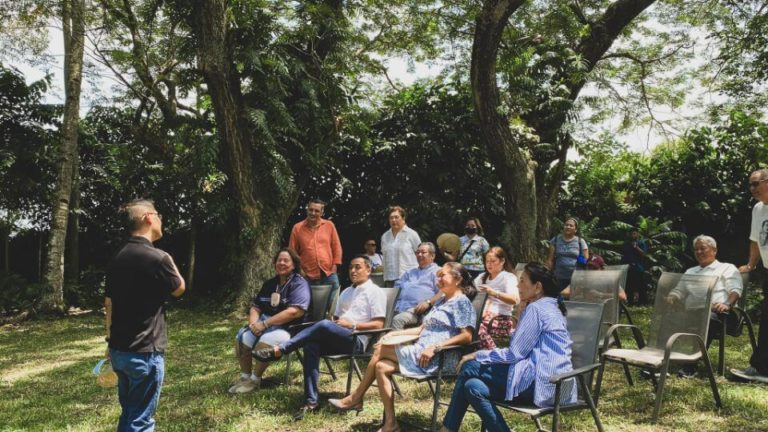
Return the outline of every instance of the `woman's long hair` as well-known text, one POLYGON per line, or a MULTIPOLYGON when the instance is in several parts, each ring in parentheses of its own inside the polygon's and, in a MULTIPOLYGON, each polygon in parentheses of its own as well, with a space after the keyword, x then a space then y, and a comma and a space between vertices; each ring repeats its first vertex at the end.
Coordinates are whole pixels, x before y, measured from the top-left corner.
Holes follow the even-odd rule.
POLYGON ((304 277, 305 275, 301 266, 301 260, 299 256, 295 250, 288 247, 284 247, 279 250, 273 257, 273 267, 275 266, 280 254, 284 252, 288 253, 291 258, 292 262, 293 262, 294 268, 293 272, 300 275, 300 276, 304 277))
POLYGON ((447 262, 445 265, 449 267, 454 278, 459 280, 459 286, 464 294, 471 299, 475 297, 477 290, 469 273, 463 265, 457 262, 447 262))
MULTIPOLYGON (((493 246, 488 250, 484 256, 484 261, 491 253, 498 259, 504 262, 503 266, 503 270, 514 274, 514 267, 509 259, 507 254, 503 248, 499 246, 493 246)), ((489 273, 486 267, 486 270, 483 274, 481 279, 483 284, 485 284, 489 277, 489 273)))
POLYGON ((563 315, 567 315, 567 310, 560 294, 560 290, 553 274, 549 268, 537 262, 530 262, 525 266, 524 270, 532 283, 541 283, 543 288, 544 296, 558 299, 558 306, 563 315))

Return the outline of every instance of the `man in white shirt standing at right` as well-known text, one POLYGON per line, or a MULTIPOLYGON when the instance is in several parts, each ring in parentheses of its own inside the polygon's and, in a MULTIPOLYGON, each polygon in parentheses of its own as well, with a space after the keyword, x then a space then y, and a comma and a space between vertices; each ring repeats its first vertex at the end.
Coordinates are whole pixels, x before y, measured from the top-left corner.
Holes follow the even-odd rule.
MULTIPOLYGON (((753 172, 749 178, 749 189, 753 197, 757 202, 753 208, 751 225, 749 259, 748 264, 738 268, 742 272, 749 272, 756 269, 757 265, 762 257, 763 268, 768 268, 768 169, 760 169, 753 172)), ((731 369, 731 373, 740 378, 759 382, 768 383, 768 279, 763 277, 763 290, 764 298, 761 308, 757 346, 750 360, 750 366, 743 370, 731 369)))

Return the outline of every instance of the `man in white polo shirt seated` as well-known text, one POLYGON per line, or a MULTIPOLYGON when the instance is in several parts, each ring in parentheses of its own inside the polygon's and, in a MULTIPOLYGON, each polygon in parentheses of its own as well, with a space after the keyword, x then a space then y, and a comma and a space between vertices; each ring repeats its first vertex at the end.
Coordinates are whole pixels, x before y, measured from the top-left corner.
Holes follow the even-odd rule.
MULTIPOLYGON (((688 269, 685 274, 712 276, 717 276, 718 280, 713 290, 710 307, 711 311, 709 327, 706 344, 708 348, 712 340, 719 337, 722 327, 722 319, 726 319, 726 332, 730 334, 738 328, 738 320, 736 315, 731 311, 731 307, 739 300, 743 290, 742 278, 737 268, 732 264, 719 262, 716 258, 717 250, 717 244, 714 238, 704 235, 699 235, 694 239, 693 244, 694 255, 699 265, 688 269)), ((685 378, 695 377, 696 372, 695 364, 687 364, 678 373, 678 377, 685 378)), ((667 297, 667 302, 672 303, 683 300, 682 295, 673 289, 667 297)))

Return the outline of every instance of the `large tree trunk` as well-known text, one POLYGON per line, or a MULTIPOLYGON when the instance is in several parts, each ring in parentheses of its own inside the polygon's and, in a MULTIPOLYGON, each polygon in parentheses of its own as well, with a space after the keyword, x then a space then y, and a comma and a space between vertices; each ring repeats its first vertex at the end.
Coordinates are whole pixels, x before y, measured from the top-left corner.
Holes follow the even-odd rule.
POLYGON ((79 285, 79 273, 80 269, 79 260, 79 238, 80 192, 79 162, 74 165, 72 190, 70 204, 70 213, 68 222, 66 246, 65 249, 65 260, 66 262, 64 275, 66 286, 70 287, 79 285))
POLYGON ((239 78, 232 67, 231 46, 226 0, 207 0, 197 3, 194 19, 198 38, 199 65, 206 81, 213 105, 224 156, 238 208, 239 239, 240 243, 237 255, 240 270, 238 285, 239 303, 244 304, 260 287, 262 279, 273 272, 271 263, 272 255, 279 247, 283 225, 291 209, 295 207, 298 194, 296 190, 289 194, 294 198, 282 203, 274 203, 275 209, 271 209, 266 206, 269 202, 267 192, 273 189, 278 181, 290 184, 287 179, 276 179, 270 175, 266 176, 254 166, 254 137, 247 119, 239 78))
POLYGON ((503 237, 512 259, 517 262, 534 260, 539 258, 536 233, 538 215, 536 185, 534 180, 535 164, 519 141, 520 138, 513 135, 507 118, 498 111, 500 101, 496 75, 497 53, 503 31, 510 16, 523 4, 526 0, 501 0, 499 1, 486 1, 476 21, 475 35, 472 49, 471 78, 474 105, 481 125, 481 130, 491 158, 499 175, 505 200, 507 220, 503 237))
POLYGON ((43 312, 64 312, 63 286, 64 276, 64 254, 74 167, 77 162, 79 114, 84 45, 84 0, 62 0, 62 18, 65 56, 64 61, 64 85, 65 91, 64 114, 62 126, 62 138, 58 166, 58 172, 53 204, 50 234, 48 242, 44 286, 39 306, 43 312))
MULTIPOLYGON (((514 261, 541 260, 543 251, 538 244, 549 235, 550 221, 555 210, 564 172, 567 152, 571 145, 570 136, 559 136, 566 119, 566 112, 533 112, 523 118, 528 128, 536 133, 540 141, 559 145, 555 159, 534 162, 528 150, 534 146, 523 134, 513 134, 510 128, 510 120, 501 110, 496 68, 498 52, 503 33, 512 15, 524 4, 526 0, 486 0, 476 22, 471 61, 471 81, 474 103, 490 158, 499 175, 506 204, 506 223, 504 239, 514 261)), ((582 56, 588 72, 592 70, 630 22, 651 5, 656 0, 617 0, 608 6, 599 18, 589 23, 590 29, 573 49, 582 56)), ((566 71, 556 78, 557 82, 569 82, 570 98, 574 102, 586 82, 584 71, 566 71)))

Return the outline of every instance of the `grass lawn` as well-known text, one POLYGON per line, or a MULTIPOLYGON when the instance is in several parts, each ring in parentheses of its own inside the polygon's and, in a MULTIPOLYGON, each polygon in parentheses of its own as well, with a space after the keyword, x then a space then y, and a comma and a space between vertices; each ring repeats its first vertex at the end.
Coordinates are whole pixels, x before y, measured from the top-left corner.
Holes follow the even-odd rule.
MULTIPOLYGON (((339 416, 326 409, 300 423, 291 423, 291 416, 302 404, 301 370, 294 362, 294 384, 290 386, 270 385, 252 394, 233 396, 225 392, 238 372, 232 352, 233 338, 243 321, 201 308, 193 310, 173 310, 169 315, 170 348, 166 356, 166 379, 156 418, 159 431, 372 431, 378 428, 382 412, 375 387, 368 392, 365 409, 360 415, 339 416)), ((104 351, 103 318, 95 313, 55 320, 43 320, 0 328, 0 431, 29 430, 50 431, 57 430, 88 431, 114 430, 119 412, 116 390, 99 388, 90 372, 104 351)), ((653 404, 652 386, 641 380, 633 387, 627 387, 619 366, 611 364, 608 368, 599 407, 602 420, 607 431, 768 431, 768 386, 734 383, 721 378, 717 380, 725 407, 718 411, 714 406, 707 382, 703 379, 682 380, 674 378, 668 381, 659 425, 649 425, 653 404)), ((431 398, 427 386, 400 380, 405 399, 395 402, 399 417, 426 424, 431 410, 431 398)), ((744 367, 751 352, 746 335, 727 339, 726 367, 744 367)), ((563 430, 576 431, 595 430, 589 412, 563 414, 563 430)), ((321 379, 322 400, 342 395, 345 379, 333 382, 325 374, 321 379)), ((520 431, 535 430, 527 417, 507 413, 508 423, 520 431)), ((478 418, 468 413, 462 429, 468 431, 480 430, 478 418)), ((635 319, 647 324, 649 309, 632 309, 635 319)), ((285 363, 279 362, 267 371, 267 376, 281 377, 285 363)), ((716 361, 717 345, 713 344, 710 355, 716 361)), ((338 363, 337 370, 344 374, 346 367, 338 363)))

